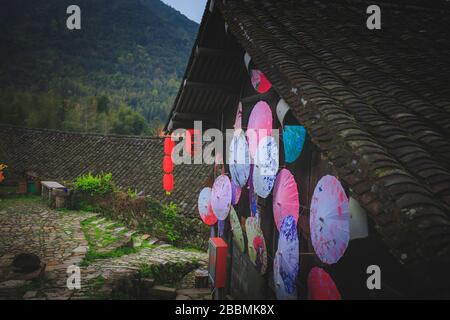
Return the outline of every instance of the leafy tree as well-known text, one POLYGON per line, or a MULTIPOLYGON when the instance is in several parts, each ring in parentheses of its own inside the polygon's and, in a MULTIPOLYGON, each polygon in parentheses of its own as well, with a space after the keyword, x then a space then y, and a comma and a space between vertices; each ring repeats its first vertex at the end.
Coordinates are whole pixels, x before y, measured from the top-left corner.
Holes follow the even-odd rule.
POLYGON ((177 93, 194 40, 198 25, 183 16, 158 0, 78 0, 77 4, 89 15, 83 15, 81 32, 69 32, 65 26, 65 10, 72 2, 68 0, 54 0, 40 1, 6 0, 0 14, 0 41, 2 45, 0 52, 0 122, 45 128, 106 133, 147 134, 159 131, 161 125, 166 119, 177 93), (143 117, 121 109, 130 108, 143 117))
POLYGON ((139 135, 143 133, 146 128, 146 123, 145 119, 142 115, 128 107, 122 106, 119 110, 117 115, 113 121, 112 126, 112 132, 117 134, 130 135, 139 135))
POLYGON ((97 112, 100 113, 108 113, 109 111, 109 106, 110 102, 108 97, 106 95, 102 95, 98 100, 97 105, 97 112))

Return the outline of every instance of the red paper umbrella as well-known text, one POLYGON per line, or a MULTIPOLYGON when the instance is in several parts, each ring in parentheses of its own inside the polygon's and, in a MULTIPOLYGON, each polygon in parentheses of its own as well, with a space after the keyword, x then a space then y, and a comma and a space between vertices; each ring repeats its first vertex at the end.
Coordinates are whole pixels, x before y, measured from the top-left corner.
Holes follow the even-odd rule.
POLYGON ((326 175, 318 183, 315 189, 311 203, 310 218, 310 228, 312 244, 317 255, 323 263, 332 264, 337 262, 344 254, 348 245, 349 239, 349 204, 343 188, 338 180, 334 176, 326 175))
POLYGON ((204 223, 210 226, 214 225, 217 221, 217 217, 214 214, 212 209, 210 199, 211 201, 211 188, 206 187, 200 192, 198 200, 198 207, 199 213, 201 218, 204 223))
POLYGON ((270 106, 264 101, 259 101, 255 106, 251 112, 246 133, 248 138, 250 154, 254 159, 255 157, 257 148, 259 143, 264 137, 272 135, 272 112, 270 106))
POLYGON ((255 90, 260 93, 265 93, 271 89, 272 85, 263 72, 255 68, 254 64, 251 61, 251 56, 247 53, 245 53, 244 59, 245 65, 249 73, 251 78, 251 82, 255 90))
POLYGON ((262 71, 255 69, 254 69, 250 71, 251 75, 251 81, 253 86, 258 93, 265 93, 269 91, 272 87, 272 86, 271 82, 270 82, 262 71))
POLYGON ((288 169, 282 169, 277 176, 274 187, 273 196, 273 208, 274 220, 279 231, 283 221, 287 216, 292 216, 297 224, 299 216, 299 196, 296 182, 293 176, 288 169))
POLYGON ((308 300, 341 300, 341 296, 334 282, 328 273, 323 270, 324 269, 317 267, 313 267, 308 276, 307 282, 308 290, 308 300))

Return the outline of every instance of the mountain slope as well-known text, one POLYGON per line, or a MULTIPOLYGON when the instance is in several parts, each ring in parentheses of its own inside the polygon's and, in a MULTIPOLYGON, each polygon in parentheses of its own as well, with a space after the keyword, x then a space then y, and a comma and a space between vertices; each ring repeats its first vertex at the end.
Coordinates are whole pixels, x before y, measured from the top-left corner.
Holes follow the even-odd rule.
POLYGON ((136 111, 154 125, 164 120, 176 93, 199 26, 159 0, 77 0, 77 4, 81 9, 81 30, 67 30, 66 25, 66 8, 74 2, 66 0, 33 1, 29 0, 10 0, 0 3, 0 41, 2 49, 0 53, 0 111, 4 122, 22 125, 78 130, 123 133, 143 133, 138 130, 130 132, 120 123, 122 119, 132 118, 138 122, 142 120, 131 109, 136 111), (55 114, 56 119, 41 119, 40 113, 55 114))

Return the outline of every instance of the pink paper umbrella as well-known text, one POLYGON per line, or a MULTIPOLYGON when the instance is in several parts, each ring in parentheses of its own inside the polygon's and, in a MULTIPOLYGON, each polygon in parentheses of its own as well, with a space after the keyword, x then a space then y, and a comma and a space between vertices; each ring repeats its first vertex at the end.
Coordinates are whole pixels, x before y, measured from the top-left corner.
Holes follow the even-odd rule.
POLYGON ((336 286, 330 275, 321 268, 317 267, 313 267, 308 276, 307 282, 308 290, 308 300, 341 300, 341 295, 336 286))
POLYGON ((198 208, 200 215, 201 218, 204 223, 210 226, 214 225, 217 221, 217 217, 214 214, 212 209, 210 199, 211 201, 211 188, 205 187, 207 188, 202 189, 199 195, 198 202, 198 208))
POLYGON ((250 153, 251 157, 255 158, 257 148, 259 143, 264 137, 272 135, 272 112, 270 106, 264 101, 259 101, 255 106, 251 112, 247 128, 247 134, 250 153))
POLYGON ((273 209, 274 219, 278 230, 280 230, 281 225, 285 217, 290 216, 294 217, 296 224, 299 217, 299 197, 297 185, 293 175, 286 169, 282 169, 277 176, 274 187, 273 194, 273 209))
POLYGON ((215 181, 212 189, 211 198, 211 203, 212 209, 218 220, 225 220, 229 213, 231 204, 232 196, 232 189, 230 179, 225 175, 220 175, 215 181))
POLYGON ((310 226, 312 242, 315 251, 320 260, 324 263, 331 264, 336 263, 344 254, 348 245, 349 239, 349 203, 344 191, 339 181, 333 176, 327 175, 320 180, 315 188, 311 204, 310 217, 310 226))

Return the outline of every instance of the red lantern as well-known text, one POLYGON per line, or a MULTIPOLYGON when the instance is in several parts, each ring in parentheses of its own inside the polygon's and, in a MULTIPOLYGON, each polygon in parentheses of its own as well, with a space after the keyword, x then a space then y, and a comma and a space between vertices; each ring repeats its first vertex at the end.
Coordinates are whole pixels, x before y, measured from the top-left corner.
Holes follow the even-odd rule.
POLYGON ((164 145, 164 149, 165 155, 169 155, 168 156, 172 155, 173 150, 174 148, 174 144, 175 144, 171 137, 166 137, 165 140, 164 145))
POLYGON ((172 157, 167 155, 164 157, 163 164, 163 169, 164 173, 172 173, 173 169, 173 164, 172 157))
POLYGON ((201 134, 199 130, 189 129, 186 131, 185 144, 185 148, 187 152, 189 155, 193 155, 201 149, 201 134))
POLYGON ((163 181, 164 190, 166 191, 166 194, 170 194, 173 190, 174 184, 174 178, 172 174, 164 174, 163 181))

